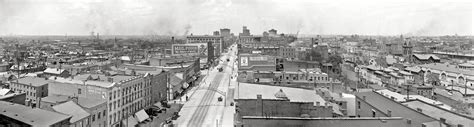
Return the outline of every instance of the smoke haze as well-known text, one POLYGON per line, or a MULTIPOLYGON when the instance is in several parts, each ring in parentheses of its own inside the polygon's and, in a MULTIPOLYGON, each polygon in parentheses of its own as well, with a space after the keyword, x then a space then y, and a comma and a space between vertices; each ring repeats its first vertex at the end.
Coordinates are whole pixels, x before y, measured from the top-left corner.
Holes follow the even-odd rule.
POLYGON ((260 34, 264 31, 274 28, 283 33, 318 34, 359 34, 382 35, 397 35, 401 34, 418 35, 444 35, 449 34, 472 35, 472 13, 473 3, 468 1, 451 2, 447 1, 435 1, 413 2, 407 1, 399 2, 394 0, 381 2, 373 1, 360 1, 354 2, 342 0, 337 2, 329 1, 325 2, 309 0, 294 1, 290 0, 159 0, 31 0, 0 0, 0 35, 18 34, 35 35, 87 35, 93 32, 103 35, 174 35, 209 34, 221 28, 230 28, 232 32, 238 34, 243 26, 248 26, 252 34, 260 34))

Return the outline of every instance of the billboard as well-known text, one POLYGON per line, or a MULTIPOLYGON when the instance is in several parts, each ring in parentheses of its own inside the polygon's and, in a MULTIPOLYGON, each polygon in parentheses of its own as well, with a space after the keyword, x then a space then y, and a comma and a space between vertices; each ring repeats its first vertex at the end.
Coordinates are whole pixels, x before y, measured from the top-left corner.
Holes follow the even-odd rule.
POLYGON ((250 57, 250 61, 266 61, 269 59, 265 56, 258 56, 254 57, 250 57))
POLYGON ((172 54, 175 55, 207 55, 206 48, 207 50, 207 44, 205 43, 195 43, 191 44, 176 44, 172 45, 172 54))
POLYGON ((241 64, 239 65, 244 66, 248 66, 248 57, 241 57, 241 64))

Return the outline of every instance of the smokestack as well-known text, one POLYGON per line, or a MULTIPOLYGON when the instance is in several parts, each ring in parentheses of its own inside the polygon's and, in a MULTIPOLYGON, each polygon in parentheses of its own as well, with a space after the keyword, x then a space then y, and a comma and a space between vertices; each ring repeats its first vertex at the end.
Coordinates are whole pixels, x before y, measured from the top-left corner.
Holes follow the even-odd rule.
POLYGON ((172 44, 176 43, 174 41, 174 36, 172 36, 171 39, 172 44))

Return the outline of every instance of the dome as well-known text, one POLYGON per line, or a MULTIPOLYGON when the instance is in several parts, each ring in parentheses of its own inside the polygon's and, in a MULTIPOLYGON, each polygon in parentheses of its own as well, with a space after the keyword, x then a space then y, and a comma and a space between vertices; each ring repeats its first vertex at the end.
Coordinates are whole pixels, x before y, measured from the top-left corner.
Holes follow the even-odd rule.
POLYGON ((288 99, 286 95, 281 88, 276 94, 275 92, 275 97, 278 98, 284 99, 288 99))

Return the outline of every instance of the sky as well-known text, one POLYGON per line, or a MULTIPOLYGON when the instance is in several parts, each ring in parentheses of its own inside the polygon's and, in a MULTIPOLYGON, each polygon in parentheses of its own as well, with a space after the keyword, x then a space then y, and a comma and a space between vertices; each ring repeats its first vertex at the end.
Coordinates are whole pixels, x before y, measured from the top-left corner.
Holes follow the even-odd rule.
POLYGON ((242 26, 247 26, 252 34, 259 35, 273 28, 280 33, 322 35, 334 34, 387 35, 430 35, 434 36, 441 35, 473 35, 473 11, 474 3, 468 0, 332 0, 321 1, 317 0, 0 0, 0 35, 88 35, 94 32, 103 35, 190 35, 209 34, 221 28, 230 28, 233 33, 237 35, 242 31, 242 26))

